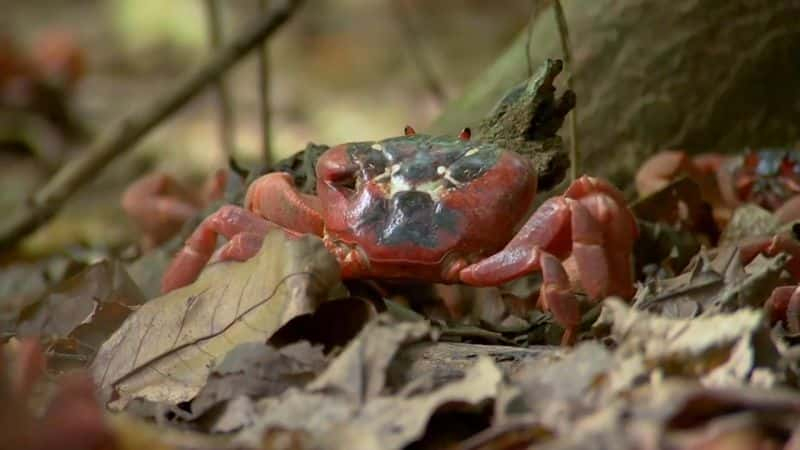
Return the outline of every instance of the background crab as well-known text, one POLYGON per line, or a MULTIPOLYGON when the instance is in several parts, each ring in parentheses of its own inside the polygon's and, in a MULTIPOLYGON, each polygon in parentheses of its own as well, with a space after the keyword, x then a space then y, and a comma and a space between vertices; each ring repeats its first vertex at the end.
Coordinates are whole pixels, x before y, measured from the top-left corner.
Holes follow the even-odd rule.
POLYGON ((714 153, 709 153, 691 157, 682 151, 662 151, 647 160, 638 171, 636 177, 636 187, 641 197, 659 190, 680 175, 686 175, 700 185, 704 199, 712 205, 715 217, 722 226, 730 219, 733 209, 743 203, 755 203, 774 212, 782 223, 800 219, 800 152, 792 149, 766 149, 757 151, 748 151, 743 155, 732 156, 714 153))

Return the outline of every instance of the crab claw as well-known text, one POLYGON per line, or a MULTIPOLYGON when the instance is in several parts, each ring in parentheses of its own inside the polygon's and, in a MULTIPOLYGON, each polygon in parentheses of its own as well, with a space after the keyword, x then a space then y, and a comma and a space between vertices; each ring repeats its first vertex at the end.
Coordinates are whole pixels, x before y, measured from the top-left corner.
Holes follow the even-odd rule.
POLYGON ((167 269, 162 280, 162 292, 165 293, 193 282, 215 253, 217 237, 221 235, 230 241, 217 252, 218 260, 247 260, 258 252, 265 234, 272 229, 283 229, 288 235, 297 237, 307 234, 321 235, 324 225, 316 197, 305 195, 296 190, 289 175, 285 173, 270 173, 254 181, 249 188, 245 198, 245 208, 228 205, 222 207, 203 221, 187 240, 185 246, 176 255, 167 269))

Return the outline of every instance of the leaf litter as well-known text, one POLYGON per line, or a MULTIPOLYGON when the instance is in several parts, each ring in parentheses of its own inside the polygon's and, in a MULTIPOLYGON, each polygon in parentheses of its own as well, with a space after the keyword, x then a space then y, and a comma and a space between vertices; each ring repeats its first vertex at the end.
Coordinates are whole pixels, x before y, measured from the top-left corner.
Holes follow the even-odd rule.
MULTIPOLYGON (((659 250, 653 262, 663 268, 640 285, 632 306, 610 298, 585 313, 585 340, 572 349, 533 345, 548 340, 552 325, 548 316, 530 308, 529 291, 539 285, 535 277, 500 290, 474 291, 484 297, 461 323, 426 318, 387 299, 367 298, 340 283, 338 267, 318 238, 287 239, 280 231, 268 235, 259 254, 248 262, 214 264, 194 284, 146 302, 126 269, 115 262, 99 263, 52 289, 19 314, 18 335, 50 336, 49 359, 58 370, 81 366, 94 357, 89 369, 103 392, 103 404, 118 412, 90 426, 116 436, 118 448, 159 447, 167 449, 236 448, 346 449, 455 448, 463 449, 572 448, 797 448, 800 441, 800 352, 794 346, 798 340, 778 323, 772 328, 763 307, 773 288, 787 283, 785 268, 791 256, 760 257, 742 265, 737 241, 782 232, 766 213, 745 205, 734 213, 731 231, 725 230, 720 248, 702 249, 689 262, 686 256, 709 236, 694 241, 679 217, 648 216, 659 228, 652 235, 659 250), (78 348, 71 359, 59 357, 78 348)), ((666 199, 677 204, 694 188, 686 183, 671 186, 666 199)), ((688 202, 689 226, 704 223, 702 205, 688 202)), ((92 398, 85 393, 74 400, 84 405, 92 398)), ((645 204, 642 215, 659 213, 645 204)))

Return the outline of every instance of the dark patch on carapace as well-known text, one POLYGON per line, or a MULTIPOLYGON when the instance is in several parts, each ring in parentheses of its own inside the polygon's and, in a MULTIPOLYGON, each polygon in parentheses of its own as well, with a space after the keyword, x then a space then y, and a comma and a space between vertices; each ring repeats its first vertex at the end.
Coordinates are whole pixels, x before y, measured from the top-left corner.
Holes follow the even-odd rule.
POLYGON ((441 244, 438 240, 439 230, 443 229, 454 234, 458 219, 456 213, 446 208, 442 204, 433 201, 427 193, 416 191, 404 191, 395 194, 389 203, 389 208, 386 212, 386 220, 379 234, 379 243, 383 245, 402 245, 410 243, 420 246, 430 248, 439 248, 441 244))

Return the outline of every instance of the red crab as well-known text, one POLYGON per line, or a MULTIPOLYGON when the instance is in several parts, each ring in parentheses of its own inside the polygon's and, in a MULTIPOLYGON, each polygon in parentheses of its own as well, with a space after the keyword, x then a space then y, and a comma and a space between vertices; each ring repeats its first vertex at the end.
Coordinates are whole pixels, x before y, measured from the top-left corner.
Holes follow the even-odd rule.
POLYGON ((490 287, 541 269, 543 278, 540 301, 566 329, 564 340, 570 342, 580 318, 570 280, 577 281, 592 300, 615 294, 628 299, 633 293, 631 254, 638 229, 621 193, 604 180, 584 176, 574 182, 563 195, 549 199, 526 221, 536 193, 537 173, 529 159, 491 143, 471 140, 468 128, 457 137, 419 135, 406 126, 405 135, 380 141, 341 144, 325 152, 317 162, 317 196, 299 193, 288 174, 278 172, 262 176, 249 187, 243 208, 228 204, 204 220, 172 262, 163 279, 162 288, 165 292, 191 283, 214 254, 218 234, 230 239, 216 254, 215 260, 246 260, 259 250, 265 232, 278 227, 293 237, 308 233, 318 235, 340 264, 343 278, 409 279, 490 287))
POLYGON ((124 192, 121 200, 122 208, 135 223, 142 233, 142 246, 145 250, 153 248, 172 238, 181 228, 185 222, 201 211, 203 207, 223 196, 227 175, 226 170, 219 170, 205 182, 201 189, 193 189, 185 186, 173 177, 163 172, 152 172, 133 182, 124 192))
POLYGON ((793 283, 775 288, 764 304, 768 319, 771 324, 782 322, 790 333, 800 334, 800 283, 800 255, 800 241, 798 243, 796 229, 790 232, 777 234, 771 237, 752 237, 738 243, 742 262, 746 264, 753 260, 759 253, 768 256, 774 256, 783 252, 790 256, 785 268, 791 277, 793 283))
POLYGON ((86 67, 85 54, 71 34, 63 31, 52 31, 41 36, 33 46, 29 54, 24 54, 10 37, 0 34, 0 106, 8 106, 31 109, 39 111, 54 100, 45 98, 57 94, 71 94, 85 73, 86 67))
POLYGON ((756 203, 774 212, 783 223, 800 218, 800 154, 797 150, 777 149, 768 149, 756 152, 750 151, 741 156, 731 156, 713 153, 702 154, 692 158, 682 151, 665 151, 658 153, 643 164, 636 175, 636 186, 639 194, 643 196, 659 190, 677 176, 682 174, 690 177, 700 185, 706 200, 713 206, 716 220, 724 225, 730 217, 732 210, 742 203, 749 202, 756 203))

